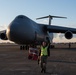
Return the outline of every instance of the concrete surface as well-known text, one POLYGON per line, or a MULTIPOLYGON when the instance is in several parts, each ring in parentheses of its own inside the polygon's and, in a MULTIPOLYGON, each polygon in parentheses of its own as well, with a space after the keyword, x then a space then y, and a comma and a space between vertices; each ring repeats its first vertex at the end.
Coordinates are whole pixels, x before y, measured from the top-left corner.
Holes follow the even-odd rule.
POLYGON ((59 48, 55 49, 50 49, 50 53, 51 53, 50 57, 48 59, 47 68, 47 72, 46 74, 42 73, 40 73, 40 66, 38 66, 37 61, 32 60, 28 60, 28 51, 24 50, 21 50, 20 52, 19 47, 18 45, 0 45, 0 75, 76 75, 76 51, 75 47, 74 49, 67 49, 69 48, 65 49, 61 49, 63 48, 57 49, 59 48))

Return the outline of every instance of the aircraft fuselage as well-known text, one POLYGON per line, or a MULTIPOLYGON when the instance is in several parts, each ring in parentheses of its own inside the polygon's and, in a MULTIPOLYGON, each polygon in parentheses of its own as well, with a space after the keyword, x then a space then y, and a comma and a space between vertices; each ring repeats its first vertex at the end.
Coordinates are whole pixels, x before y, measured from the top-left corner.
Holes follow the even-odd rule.
POLYGON ((6 31, 7 38, 12 41, 19 44, 29 44, 36 43, 37 44, 41 42, 46 39, 47 36, 48 38, 48 35, 46 31, 44 29, 44 25, 42 25, 38 24, 27 17, 22 15, 17 16, 13 21, 12 21, 8 27, 8 29, 6 31))

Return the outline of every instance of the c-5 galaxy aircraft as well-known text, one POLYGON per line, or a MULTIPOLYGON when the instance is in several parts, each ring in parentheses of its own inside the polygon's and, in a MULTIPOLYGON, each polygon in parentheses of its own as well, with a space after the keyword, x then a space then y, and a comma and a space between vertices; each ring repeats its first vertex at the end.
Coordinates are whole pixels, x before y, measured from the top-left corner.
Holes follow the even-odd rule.
POLYGON ((35 45, 42 44, 40 43, 44 40, 48 40, 46 41, 51 42, 53 38, 53 33, 64 33, 65 38, 70 39, 73 37, 73 32, 75 34, 76 33, 76 29, 75 28, 63 27, 52 25, 51 24, 51 20, 54 18, 67 18, 65 17, 55 16, 51 16, 51 15, 43 17, 37 18, 38 19, 48 18, 49 16, 49 24, 48 25, 44 24, 39 24, 35 22, 29 18, 23 15, 20 15, 18 16, 11 22, 6 30, 0 31, 0 38, 3 40, 9 40, 21 45, 20 48, 22 49, 24 46, 22 45, 27 45, 25 46, 30 45, 33 44, 31 45, 35 45))

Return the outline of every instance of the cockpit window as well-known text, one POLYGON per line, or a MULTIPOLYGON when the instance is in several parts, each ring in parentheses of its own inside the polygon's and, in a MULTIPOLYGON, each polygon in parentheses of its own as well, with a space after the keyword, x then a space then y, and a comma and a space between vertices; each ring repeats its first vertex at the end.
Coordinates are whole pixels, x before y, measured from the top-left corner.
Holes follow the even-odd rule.
POLYGON ((20 14, 17 18, 23 19, 25 16, 21 15, 20 14))

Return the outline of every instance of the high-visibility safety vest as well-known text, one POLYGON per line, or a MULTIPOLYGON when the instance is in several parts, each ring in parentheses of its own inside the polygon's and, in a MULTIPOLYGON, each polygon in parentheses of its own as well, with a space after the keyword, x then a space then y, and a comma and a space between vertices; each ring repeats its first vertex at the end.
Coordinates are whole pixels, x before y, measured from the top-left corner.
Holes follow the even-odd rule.
POLYGON ((47 45, 46 47, 42 47, 41 45, 41 56, 44 55, 44 56, 48 55, 47 49, 48 49, 47 45))

